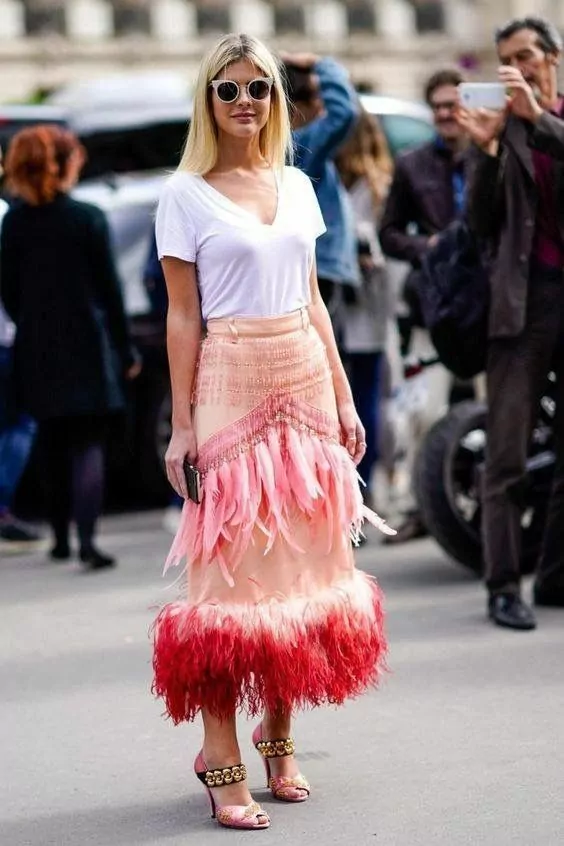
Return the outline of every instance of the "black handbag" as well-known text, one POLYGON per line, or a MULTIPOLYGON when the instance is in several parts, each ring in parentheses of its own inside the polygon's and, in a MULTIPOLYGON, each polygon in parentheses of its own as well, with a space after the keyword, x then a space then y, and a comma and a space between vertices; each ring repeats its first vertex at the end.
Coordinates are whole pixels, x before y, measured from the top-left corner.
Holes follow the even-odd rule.
POLYGON ((437 243, 429 249, 422 262, 422 271, 418 279, 418 293, 424 322, 443 365, 460 378, 466 379, 474 377, 485 369, 487 351, 489 300, 489 281, 487 268, 477 239, 464 221, 456 221, 437 236, 437 243))

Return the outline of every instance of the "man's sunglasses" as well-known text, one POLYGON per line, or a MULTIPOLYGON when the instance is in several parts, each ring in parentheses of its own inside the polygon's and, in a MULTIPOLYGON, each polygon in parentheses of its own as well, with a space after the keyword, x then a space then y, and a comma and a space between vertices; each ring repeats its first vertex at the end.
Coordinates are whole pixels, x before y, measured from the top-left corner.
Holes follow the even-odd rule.
POLYGON ((242 91, 246 90, 251 99, 257 101, 265 100, 270 95, 274 80, 271 78, 257 78, 246 84, 240 84, 234 81, 228 80, 214 80, 209 84, 214 90, 219 100, 225 103, 232 103, 238 100, 242 91))

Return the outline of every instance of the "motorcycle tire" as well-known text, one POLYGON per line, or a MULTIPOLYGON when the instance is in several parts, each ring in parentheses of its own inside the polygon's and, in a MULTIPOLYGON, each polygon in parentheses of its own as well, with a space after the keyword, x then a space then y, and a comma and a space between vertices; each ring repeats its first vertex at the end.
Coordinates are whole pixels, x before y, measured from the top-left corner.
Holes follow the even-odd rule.
MULTIPOLYGON (((423 520, 430 534, 448 555, 478 575, 483 573, 483 556, 481 534, 481 492, 486 437, 485 432, 487 409, 485 404, 470 400, 458 403, 430 429, 418 456, 414 477, 415 494, 423 520), (461 499, 466 507, 460 507, 461 499)), ((524 526, 521 571, 524 575, 533 572, 537 562, 544 523, 548 492, 546 481, 535 492, 537 507, 532 510, 530 522, 524 526)))

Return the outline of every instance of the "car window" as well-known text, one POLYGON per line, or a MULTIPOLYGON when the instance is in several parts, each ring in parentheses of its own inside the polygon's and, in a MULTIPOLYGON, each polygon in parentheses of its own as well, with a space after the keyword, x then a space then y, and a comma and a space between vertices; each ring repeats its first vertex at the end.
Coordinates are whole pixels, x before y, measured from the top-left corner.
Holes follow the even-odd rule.
POLYGON ((96 132, 80 135, 80 139, 87 151, 88 159, 81 175, 82 180, 103 177, 109 175, 158 170, 175 169, 179 162, 187 133, 186 120, 179 122, 167 122, 129 129, 119 129, 96 132))
POLYGON ((13 136, 20 131, 40 124, 46 124, 57 125, 65 127, 66 123, 62 120, 58 120, 46 118, 38 119, 34 117, 28 119, 20 118, 5 118, 0 114, 0 147, 5 153, 13 136))
POLYGON ((383 115, 379 116, 380 121, 387 138, 391 153, 394 157, 403 150, 429 141, 434 137, 435 133, 434 127, 428 122, 422 119, 396 114, 394 115, 383 115))

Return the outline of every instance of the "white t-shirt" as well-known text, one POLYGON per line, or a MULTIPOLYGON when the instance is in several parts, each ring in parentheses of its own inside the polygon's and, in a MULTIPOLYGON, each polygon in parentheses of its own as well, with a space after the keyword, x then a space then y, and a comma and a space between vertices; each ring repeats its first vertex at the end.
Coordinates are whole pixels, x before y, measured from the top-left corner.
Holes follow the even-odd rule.
POLYGON ((302 172, 292 167, 285 167, 278 179, 278 199, 276 215, 272 225, 262 224, 255 215, 239 206, 209 184, 200 175, 177 171, 168 180, 161 195, 156 218, 156 233, 159 258, 167 256, 196 263, 203 318, 240 317, 276 317, 296 310, 310 303, 309 277, 315 253, 315 241, 326 229, 310 179, 302 172))

